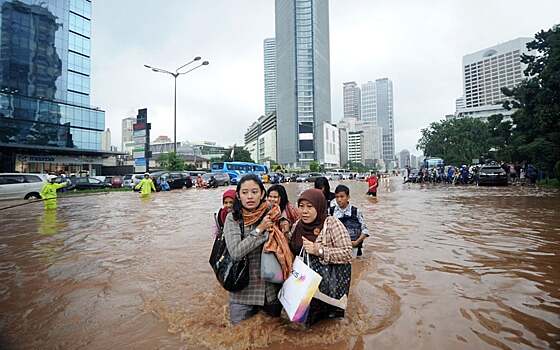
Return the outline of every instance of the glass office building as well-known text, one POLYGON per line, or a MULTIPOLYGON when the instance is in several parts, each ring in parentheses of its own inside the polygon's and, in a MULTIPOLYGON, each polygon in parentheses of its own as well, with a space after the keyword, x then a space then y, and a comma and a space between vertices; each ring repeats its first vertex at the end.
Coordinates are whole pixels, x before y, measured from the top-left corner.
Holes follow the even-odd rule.
POLYGON ((278 139, 282 141, 277 150, 279 163, 295 167, 305 166, 314 160, 325 163, 324 134, 324 122, 331 122, 329 38, 329 17, 327 0, 276 0, 275 5, 277 80, 277 109, 278 139))
POLYGON ((0 0, 0 171, 56 171, 73 172, 79 170, 93 170, 100 165, 107 154, 102 152, 101 138, 105 127, 105 112, 96 108, 90 108, 91 42, 91 0, 0 0))

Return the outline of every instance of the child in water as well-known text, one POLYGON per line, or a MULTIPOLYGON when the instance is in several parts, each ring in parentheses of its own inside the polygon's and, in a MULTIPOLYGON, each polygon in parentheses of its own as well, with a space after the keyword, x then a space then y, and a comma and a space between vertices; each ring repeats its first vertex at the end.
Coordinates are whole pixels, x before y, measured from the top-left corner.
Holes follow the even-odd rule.
POLYGON ((339 219, 345 226, 350 236, 352 243, 353 253, 353 257, 362 256, 363 241, 369 236, 369 232, 364 220, 362 212, 356 207, 350 204, 350 191, 348 187, 344 185, 338 185, 335 190, 336 205, 329 209, 329 214, 339 219))
POLYGON ((216 224, 215 229, 213 233, 213 238, 215 238, 223 231, 225 220, 227 216, 232 210, 236 194, 236 191, 233 189, 228 189, 223 193, 223 197, 222 201, 223 203, 223 207, 219 209, 217 213, 214 215, 216 224))

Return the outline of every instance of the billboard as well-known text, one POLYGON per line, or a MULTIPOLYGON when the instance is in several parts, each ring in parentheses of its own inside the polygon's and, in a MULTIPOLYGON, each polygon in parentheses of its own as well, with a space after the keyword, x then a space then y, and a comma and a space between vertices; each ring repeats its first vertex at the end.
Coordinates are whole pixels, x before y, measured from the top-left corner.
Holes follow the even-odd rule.
POLYGON ((147 108, 138 110, 137 120, 135 124, 133 124, 133 133, 132 138, 134 143, 133 148, 133 156, 135 168, 135 172, 148 172, 149 158, 151 154, 149 147, 149 132, 151 125, 147 121, 147 108))

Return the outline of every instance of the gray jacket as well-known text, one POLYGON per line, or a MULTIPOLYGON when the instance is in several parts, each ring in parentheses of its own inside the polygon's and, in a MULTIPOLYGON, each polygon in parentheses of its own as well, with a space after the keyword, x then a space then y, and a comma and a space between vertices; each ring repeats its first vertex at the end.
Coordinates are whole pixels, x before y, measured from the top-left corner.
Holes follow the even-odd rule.
POLYGON ((241 236, 241 230, 238 222, 233 219, 232 212, 226 218, 224 226, 224 235, 227 247, 232 259, 239 260, 247 255, 249 263, 249 285, 241 291, 235 292, 230 292, 230 301, 234 303, 249 305, 258 305, 262 306, 270 303, 277 300, 277 294, 282 285, 265 282, 261 278, 261 256, 264 244, 268 239, 268 232, 258 234, 255 230, 256 225, 245 226, 243 238, 241 236))

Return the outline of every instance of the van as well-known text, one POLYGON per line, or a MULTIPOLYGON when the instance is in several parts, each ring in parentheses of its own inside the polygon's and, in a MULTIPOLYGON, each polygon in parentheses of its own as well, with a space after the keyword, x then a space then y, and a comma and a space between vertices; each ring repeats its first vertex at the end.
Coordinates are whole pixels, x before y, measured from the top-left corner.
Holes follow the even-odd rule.
POLYGON ((0 199, 40 199, 40 193, 42 188, 47 182, 47 177, 43 174, 21 173, 0 173, 0 199))

